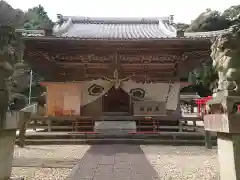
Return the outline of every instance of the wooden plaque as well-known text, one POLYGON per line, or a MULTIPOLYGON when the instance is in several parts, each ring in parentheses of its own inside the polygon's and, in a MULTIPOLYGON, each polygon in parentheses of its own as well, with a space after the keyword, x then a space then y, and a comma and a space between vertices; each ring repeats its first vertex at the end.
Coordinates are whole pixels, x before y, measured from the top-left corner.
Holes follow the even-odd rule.
POLYGON ((133 103, 133 112, 134 116, 159 116, 166 115, 166 103, 164 102, 148 101, 136 101, 134 102, 133 103))

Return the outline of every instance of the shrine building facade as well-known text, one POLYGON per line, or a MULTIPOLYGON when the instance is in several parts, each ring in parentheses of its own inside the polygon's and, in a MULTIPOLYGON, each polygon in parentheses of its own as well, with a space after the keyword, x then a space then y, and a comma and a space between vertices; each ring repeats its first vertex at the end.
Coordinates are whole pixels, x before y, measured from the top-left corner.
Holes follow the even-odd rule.
POLYGON ((211 60, 210 55, 210 37, 220 32, 196 33, 185 33, 174 28, 172 16, 163 18, 92 18, 64 16, 60 15, 58 24, 54 26, 52 32, 40 31, 32 34, 26 31, 22 36, 25 45, 24 56, 24 60, 30 65, 33 70, 41 75, 44 79, 43 85, 47 87, 46 104, 46 116, 84 116, 101 117, 105 115, 125 115, 130 117, 150 115, 159 116, 171 119, 172 116, 180 113, 179 106, 179 93, 181 88, 189 85, 187 82, 188 73, 203 63, 211 60))

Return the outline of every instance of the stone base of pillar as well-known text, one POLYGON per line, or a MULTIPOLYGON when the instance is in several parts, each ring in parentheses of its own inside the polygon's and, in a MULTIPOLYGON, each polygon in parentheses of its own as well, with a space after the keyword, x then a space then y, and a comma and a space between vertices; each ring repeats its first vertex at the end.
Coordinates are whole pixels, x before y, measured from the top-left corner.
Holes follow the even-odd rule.
POLYGON ((16 129, 12 130, 0 130, 0 180, 10 180, 11 173, 12 169, 12 165, 14 149, 15 142, 16 136, 16 129))
POLYGON ((220 168, 220 172, 221 180, 240 180, 240 134, 224 133, 218 133, 218 156, 220 168))

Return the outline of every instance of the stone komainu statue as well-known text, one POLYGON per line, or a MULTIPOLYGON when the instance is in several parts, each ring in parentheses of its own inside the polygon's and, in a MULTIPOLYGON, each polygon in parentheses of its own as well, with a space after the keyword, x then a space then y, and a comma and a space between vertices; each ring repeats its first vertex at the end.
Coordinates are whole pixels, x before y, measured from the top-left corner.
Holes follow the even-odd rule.
POLYGON ((232 27, 232 31, 226 34, 222 35, 215 39, 212 45, 211 49, 212 51, 211 56, 213 60, 213 66, 216 70, 218 73, 219 78, 217 91, 223 91, 225 90, 233 92, 236 94, 240 95, 240 29, 237 27, 232 27))
POLYGON ((6 115, 8 108, 9 96, 10 98, 9 91, 10 93, 9 89, 8 80, 11 75, 12 75, 13 71, 13 69, 9 61, 11 61, 11 58, 14 53, 13 47, 11 45, 12 41, 14 38, 14 29, 10 26, 8 26, 0 25, 0 129, 3 128, 4 121, 6 120, 6 115))
POLYGON ((11 75, 13 71, 13 69, 12 67, 7 61, 3 60, 0 59, 0 130, 3 126, 3 124, 6 119, 6 115, 8 108, 8 104, 10 95, 9 92, 8 79, 11 75))

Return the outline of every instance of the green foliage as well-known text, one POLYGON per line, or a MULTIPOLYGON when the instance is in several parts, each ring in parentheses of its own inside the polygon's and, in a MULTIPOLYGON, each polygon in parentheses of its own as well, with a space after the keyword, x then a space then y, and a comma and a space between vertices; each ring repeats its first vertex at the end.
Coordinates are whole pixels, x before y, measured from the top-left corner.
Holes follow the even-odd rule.
POLYGON ((222 16, 231 21, 233 21, 240 18, 240 5, 235 5, 237 6, 232 6, 223 12, 222 16))
POLYGON ((6 26, 21 27, 21 26, 24 22, 24 12, 18 9, 14 9, 6 2, 1 0, 0 3, 0 25, 2 26, 6 26))
POLYGON ((26 12, 25 13, 22 11, 18 9, 14 9, 6 2, 1 0, 0 3, 0 55, 6 57, 10 55, 15 55, 14 59, 19 61, 19 51, 19 47, 21 43, 17 37, 15 31, 16 28, 23 28, 35 30, 36 29, 42 29, 47 30, 52 28, 53 24, 49 17, 48 17, 47 13, 41 5, 34 7, 30 9, 26 12))
POLYGON ((202 13, 193 21, 192 22, 187 30, 187 31, 191 32, 195 32, 212 31, 226 29, 233 25, 240 24, 240 5, 235 5, 237 6, 231 6, 231 7, 227 9, 222 13, 218 11, 209 9, 206 9, 206 11, 202 13))
POLYGON ((203 67, 196 69, 192 72, 189 75, 189 79, 188 81, 194 84, 194 88, 198 93, 201 96, 207 96, 211 95, 213 90, 215 87, 215 83, 218 78, 217 72, 215 70, 212 66, 211 64, 204 64, 203 67))
POLYGON ((25 19, 26 19, 24 24, 24 28, 27 29, 48 29, 53 27, 53 23, 52 22, 48 16, 47 13, 44 8, 40 5, 39 6, 29 9, 25 14, 25 19))
POLYGON ((15 48, 16 50, 16 43, 18 38, 17 37, 15 32, 15 28, 9 25, 0 25, 0 63, 1 61, 5 61, 7 60, 10 65, 13 66, 16 61, 15 55, 16 53, 15 48))
POLYGON ((227 19, 223 16, 222 16, 220 12, 214 10, 208 9, 207 10, 199 15, 191 24, 187 30, 187 31, 194 32, 212 31, 226 29, 231 25, 231 21, 227 19))
POLYGON ((20 11, 22 10, 12 8, 7 2, 1 0, 0 3, 0 25, 5 25, 12 26, 15 28, 23 28, 35 30, 36 29, 48 29, 53 27, 53 23, 48 16, 43 6, 39 5, 30 9, 26 12, 20 11))
MULTIPOLYGON (((21 79, 22 75, 27 82, 29 78, 29 73, 22 74, 22 69, 16 68, 16 65, 19 64, 19 61, 22 61, 22 51, 21 47, 22 43, 20 39, 16 36, 15 29, 18 28, 32 29, 30 30, 40 29, 47 30, 52 28, 53 24, 43 7, 40 5, 36 7, 31 8, 26 13, 18 9, 13 9, 9 4, 4 1, 0 1, 0 60, 7 60, 15 67, 14 72, 15 75, 20 74, 15 77, 11 77, 12 83, 14 87, 10 89, 14 90, 14 92, 12 95, 12 99, 15 103, 16 100, 21 102, 21 107, 24 107, 24 103, 22 103, 22 98, 26 98, 29 91, 28 83, 24 84, 21 79), (17 92, 17 94, 22 94, 22 96, 15 96, 17 92), (22 86, 17 86, 20 84, 22 86)), ((34 95, 39 96, 42 92, 42 88, 35 88, 36 82, 39 78, 34 78, 33 89, 34 95)))
POLYGON ((16 36, 15 29, 16 27, 20 27, 21 25, 24 21, 24 14, 21 10, 15 9, 12 8, 9 4, 4 1, 0 1, 0 53, 1 59, 6 60, 8 60, 11 64, 15 63, 13 62, 14 58, 17 38, 16 36))
MULTIPOLYGON (((197 32, 208 31, 212 31, 226 29, 232 26, 240 26, 240 5, 236 5, 238 6, 232 6, 226 10, 222 13, 219 12, 214 10, 208 9, 204 12, 199 15, 190 25, 187 31, 197 32)), ((189 75, 189 81, 193 83, 195 83, 194 88, 194 89, 198 91, 199 95, 206 96, 211 94, 215 84, 218 78, 217 74, 211 64, 207 64, 209 65, 203 65, 203 68, 195 70, 189 75)))
POLYGON ((190 25, 189 24, 181 23, 178 23, 174 24, 174 27, 178 30, 183 30, 184 31, 189 28, 190 25))

